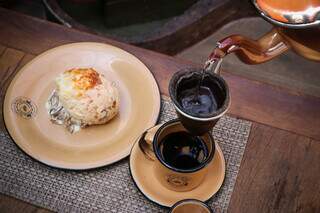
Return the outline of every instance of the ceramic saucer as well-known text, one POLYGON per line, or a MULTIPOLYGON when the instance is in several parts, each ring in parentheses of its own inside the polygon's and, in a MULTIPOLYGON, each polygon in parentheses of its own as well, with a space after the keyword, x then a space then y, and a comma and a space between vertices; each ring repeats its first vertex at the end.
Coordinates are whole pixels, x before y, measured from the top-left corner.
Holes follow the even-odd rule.
POLYGON ((154 163, 146 158, 140 149, 138 143, 136 142, 133 147, 130 156, 130 171, 133 179, 136 185, 141 192, 150 200, 158 204, 163 206, 170 207, 180 200, 189 199, 197 199, 202 201, 206 201, 212 197, 220 188, 223 182, 225 175, 225 160, 221 149, 216 142, 216 151, 214 157, 212 161, 208 166, 209 170, 203 182, 196 188, 190 191, 184 192, 179 192, 173 191, 168 189, 162 185, 160 183, 155 176, 153 170, 153 165, 154 163))

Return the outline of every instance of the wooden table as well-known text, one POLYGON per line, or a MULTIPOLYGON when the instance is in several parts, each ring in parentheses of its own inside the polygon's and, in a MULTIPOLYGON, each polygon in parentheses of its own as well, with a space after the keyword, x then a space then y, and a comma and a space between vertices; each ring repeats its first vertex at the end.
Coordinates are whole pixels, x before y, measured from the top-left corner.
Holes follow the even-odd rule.
MULTIPOLYGON (((229 207, 229 212, 254 212, 320 212, 320 99, 300 94, 234 75, 223 70, 223 76, 230 85, 232 102, 229 114, 249 120, 253 122, 251 131, 229 207)), ((169 80, 173 73, 182 68, 189 66, 199 66, 188 62, 154 52, 75 30, 20 14, 0 8, 0 63, 1 105, 8 84, 17 71, 25 64, 37 55, 44 51, 56 46, 72 42, 87 41, 93 41, 111 44, 121 48, 133 54, 146 64, 149 69, 153 72, 163 94, 168 94, 167 88, 169 80)), ((46 212, 46 210, 5 195, 0 195, 0 212, 46 212)), ((5 131, 1 112, 0 131, 5 131)))

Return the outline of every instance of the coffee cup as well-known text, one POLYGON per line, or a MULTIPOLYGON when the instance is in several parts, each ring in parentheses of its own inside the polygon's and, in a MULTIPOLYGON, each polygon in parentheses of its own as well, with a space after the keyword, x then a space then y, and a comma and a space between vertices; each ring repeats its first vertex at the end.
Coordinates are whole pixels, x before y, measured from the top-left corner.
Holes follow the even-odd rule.
POLYGON ((211 130, 217 122, 228 110, 230 103, 230 98, 228 85, 222 77, 217 73, 202 70, 195 68, 190 68, 188 69, 182 70, 174 74, 169 83, 169 93, 172 100, 178 116, 185 128, 191 133, 195 135, 201 135, 211 130), (189 93, 193 91, 197 92, 200 82, 202 90, 210 95, 206 103, 210 103, 205 110, 207 111, 200 111, 203 109, 196 109, 199 111, 192 111, 193 108, 188 109, 184 104, 186 99, 186 95, 193 96, 197 95, 200 99, 206 96, 201 94, 201 89, 199 94, 195 94, 189 93))
POLYGON ((208 170, 208 164, 212 161, 215 150, 215 144, 211 134, 207 133, 200 136, 194 136, 188 132, 178 119, 175 119, 154 127, 144 132, 139 140, 139 147, 146 157, 149 160, 153 161, 153 169, 156 177, 161 184, 170 190, 179 191, 189 191, 201 184, 208 170))
POLYGON ((193 199, 184 199, 186 200, 182 200, 173 205, 170 210, 170 213, 192 213, 213 213, 213 212, 209 206, 203 202, 199 200, 193 199))

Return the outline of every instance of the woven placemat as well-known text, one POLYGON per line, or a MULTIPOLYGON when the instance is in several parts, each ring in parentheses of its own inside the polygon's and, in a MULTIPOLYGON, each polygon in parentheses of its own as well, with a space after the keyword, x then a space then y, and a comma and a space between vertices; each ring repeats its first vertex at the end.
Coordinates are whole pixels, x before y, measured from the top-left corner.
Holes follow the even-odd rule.
MULTIPOLYGON (((51 210, 61 212, 161 212, 167 212, 168 209, 157 205, 146 199, 135 186, 131 178, 128 163, 128 158, 122 160, 112 165, 97 169, 85 171, 71 171, 58 169, 49 167, 34 160, 21 151, 14 143, 6 132, 0 132, 0 193, 2 193, 51 210)), ((217 194, 208 201, 209 205, 217 212, 226 212, 234 186, 235 182, 250 130, 251 122, 226 116, 223 116, 213 130, 213 135, 223 151, 226 162, 226 176, 223 185, 217 194)), ((176 117, 172 103, 167 98, 163 98, 160 122, 166 121, 176 117)))

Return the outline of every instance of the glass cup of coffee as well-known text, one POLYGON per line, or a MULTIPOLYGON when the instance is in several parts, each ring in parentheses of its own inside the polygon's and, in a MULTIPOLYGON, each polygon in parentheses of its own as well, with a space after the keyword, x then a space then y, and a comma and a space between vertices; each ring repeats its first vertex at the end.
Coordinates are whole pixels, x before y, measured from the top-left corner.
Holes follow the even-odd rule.
POLYGON ((171 190, 178 191, 189 191, 195 188, 203 181, 208 169, 207 165, 212 161, 215 151, 215 144, 211 134, 207 133, 200 136, 193 135, 188 132, 178 119, 175 119, 167 122, 161 125, 158 125, 144 132, 139 141, 140 148, 146 157, 150 160, 154 162, 154 168, 155 176, 162 185, 171 190))
POLYGON ((169 83, 169 93, 174 105, 179 118, 186 129, 191 133, 195 135, 201 135, 211 130, 217 122, 228 110, 230 103, 229 89, 227 84, 223 78, 217 73, 207 71, 195 68, 190 68, 188 69, 182 70, 174 74, 169 83))
POLYGON ((203 202, 199 200, 193 199, 184 199, 186 200, 182 200, 173 205, 170 210, 170 213, 213 213, 213 212, 209 206, 203 202))

